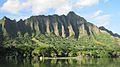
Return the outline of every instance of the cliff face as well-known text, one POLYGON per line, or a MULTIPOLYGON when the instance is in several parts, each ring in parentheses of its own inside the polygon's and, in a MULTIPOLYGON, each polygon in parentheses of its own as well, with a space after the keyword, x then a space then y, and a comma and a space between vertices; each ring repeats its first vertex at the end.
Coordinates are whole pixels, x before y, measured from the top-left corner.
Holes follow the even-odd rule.
POLYGON ((101 33, 100 29, 101 30, 103 29, 99 28, 93 24, 86 21, 84 18, 77 15, 73 12, 69 12, 67 16, 63 15, 59 16, 57 15, 52 15, 46 16, 42 15, 36 16, 31 16, 30 18, 23 20, 21 18, 21 20, 17 22, 14 20, 10 20, 9 18, 5 17, 1 20, 0 21, 0 35, 3 36, 17 36, 17 33, 20 32, 23 34, 28 33, 29 35, 36 34, 36 35, 41 34, 52 33, 58 36, 67 37, 74 36, 75 38, 79 38, 83 36, 88 36, 90 35, 94 37, 95 34, 99 34, 101 33))
POLYGON ((9 18, 5 17, 1 20, 0 21, 0 35, 7 36, 11 36, 15 37, 17 35, 18 29, 17 24, 15 20, 10 20, 9 18))

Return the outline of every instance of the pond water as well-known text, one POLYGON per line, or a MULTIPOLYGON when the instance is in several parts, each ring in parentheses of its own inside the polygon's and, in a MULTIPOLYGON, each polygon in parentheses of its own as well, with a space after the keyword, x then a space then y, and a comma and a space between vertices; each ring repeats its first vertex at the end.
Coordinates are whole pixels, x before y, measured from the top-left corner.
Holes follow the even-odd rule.
POLYGON ((3 59, 0 59, 0 67, 120 67, 120 58, 99 58, 95 59, 91 58, 93 59, 89 58, 90 59, 82 58, 83 59, 78 58, 80 59, 51 59, 37 60, 23 59, 11 59, 7 60, 3 59))

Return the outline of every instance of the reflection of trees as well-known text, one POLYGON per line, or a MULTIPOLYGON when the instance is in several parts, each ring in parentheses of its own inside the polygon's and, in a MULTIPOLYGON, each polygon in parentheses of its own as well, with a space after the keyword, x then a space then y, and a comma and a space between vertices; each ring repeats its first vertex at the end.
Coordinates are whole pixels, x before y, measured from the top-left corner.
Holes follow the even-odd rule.
POLYGON ((41 60, 37 59, 32 59, 32 60, 28 58, 24 59, 20 58, 21 59, 5 59, 7 60, 3 59, 5 60, 0 59, 0 67, 119 67, 120 66, 119 62, 120 64, 120 58, 96 58, 98 59, 92 58, 84 58, 70 59, 45 59, 41 60))
POLYGON ((93 58, 95 59, 91 58, 79 58, 77 59, 44 59, 43 61, 39 61, 39 60, 36 62, 32 62, 32 66, 35 67, 76 67, 76 66, 80 67, 78 66, 83 67, 119 67, 120 64, 117 63, 120 62, 120 59, 112 59, 108 58, 110 59, 104 58, 99 58, 97 59, 93 58))

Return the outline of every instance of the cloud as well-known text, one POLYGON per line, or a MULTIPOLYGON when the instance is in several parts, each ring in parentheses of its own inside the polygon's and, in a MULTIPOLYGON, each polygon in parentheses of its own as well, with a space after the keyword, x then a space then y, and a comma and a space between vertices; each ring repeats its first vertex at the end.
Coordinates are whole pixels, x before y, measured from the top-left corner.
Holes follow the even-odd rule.
POLYGON ((57 9, 56 9, 55 13, 60 15, 65 14, 67 14, 70 10, 71 12, 72 8, 70 6, 66 5, 61 7, 57 9))
POLYGON ((99 3, 99 0, 77 0, 75 4, 75 7, 79 7, 82 8, 91 6, 95 5, 99 3))
POLYGON ((18 0, 8 0, 2 5, 1 10, 4 11, 14 14, 16 14, 21 10, 27 7, 29 5, 26 3, 22 3, 18 0))
POLYGON ((111 16, 110 14, 103 14, 103 11, 101 10, 97 10, 97 11, 89 15, 89 16, 95 23, 96 24, 99 26, 105 26, 109 25, 111 16))
POLYGON ((30 8, 28 9, 32 11, 32 14, 37 14, 44 13, 48 11, 48 9, 52 9, 51 8, 55 10, 55 13, 61 14, 65 14, 72 10, 73 10, 73 8, 83 7, 81 8, 92 6, 98 4, 99 0, 77 0, 73 1, 69 0, 8 0, 2 5, 1 10, 7 12, 14 14, 16 14, 23 10, 28 10, 26 9, 30 8))
MULTIPOLYGON (((65 6, 69 4, 68 0, 29 0, 29 2, 31 5, 33 14, 39 14, 39 13, 47 11, 47 9, 51 9, 50 8, 54 9, 58 11, 59 9, 60 7, 60 9, 63 8, 64 10, 63 6, 65 6)), ((70 7, 66 6, 69 7, 65 9, 67 9, 70 7)))
POLYGON ((93 12, 93 17, 95 17, 99 16, 102 12, 102 10, 97 10, 94 14, 93 12))
POLYGON ((103 15, 95 17, 95 21, 96 20, 98 25, 101 26, 106 26, 110 23, 110 19, 111 15, 107 14, 105 15, 103 15))

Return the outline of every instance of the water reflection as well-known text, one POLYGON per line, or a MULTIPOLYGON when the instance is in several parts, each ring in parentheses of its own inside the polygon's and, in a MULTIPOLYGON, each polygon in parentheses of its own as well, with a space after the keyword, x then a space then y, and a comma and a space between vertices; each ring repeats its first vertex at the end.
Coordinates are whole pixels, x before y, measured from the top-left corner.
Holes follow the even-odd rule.
POLYGON ((0 67, 119 67, 120 65, 120 58, 113 58, 115 59, 111 58, 112 59, 108 58, 104 58, 92 59, 94 58, 90 59, 82 58, 83 59, 80 58, 78 59, 49 59, 39 60, 31 59, 33 60, 27 59, 8 59, 10 60, 6 59, 0 59, 0 67))

